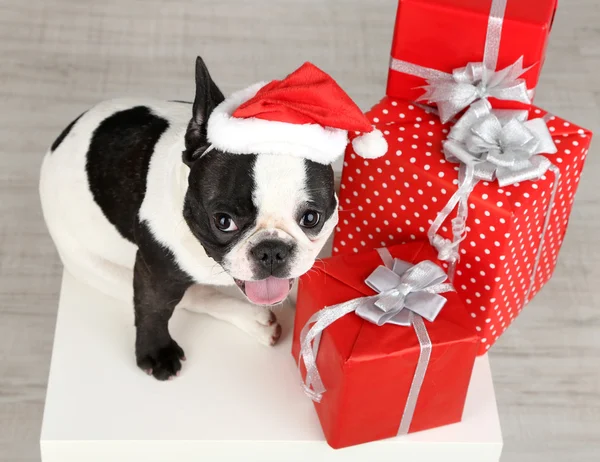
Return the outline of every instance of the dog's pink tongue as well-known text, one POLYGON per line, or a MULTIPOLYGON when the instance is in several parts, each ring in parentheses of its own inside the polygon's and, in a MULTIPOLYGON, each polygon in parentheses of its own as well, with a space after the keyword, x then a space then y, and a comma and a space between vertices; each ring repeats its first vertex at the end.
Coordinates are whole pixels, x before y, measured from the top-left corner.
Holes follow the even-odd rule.
POLYGON ((288 295, 290 288, 290 284, 288 279, 281 279, 273 277, 270 277, 266 279, 258 281, 245 281, 245 291, 246 295, 253 303, 265 305, 271 305, 282 301, 288 295))

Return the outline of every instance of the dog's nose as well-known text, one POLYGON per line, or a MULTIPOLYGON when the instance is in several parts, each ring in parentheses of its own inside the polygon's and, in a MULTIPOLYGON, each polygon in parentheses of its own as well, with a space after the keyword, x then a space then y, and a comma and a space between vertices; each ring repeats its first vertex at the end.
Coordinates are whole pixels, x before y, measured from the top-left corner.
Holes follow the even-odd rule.
POLYGON ((291 248, 289 245, 282 241, 278 240, 265 240, 254 247, 251 251, 254 258, 259 264, 262 267, 269 270, 273 273, 277 269, 281 268, 286 262, 290 254, 291 248))

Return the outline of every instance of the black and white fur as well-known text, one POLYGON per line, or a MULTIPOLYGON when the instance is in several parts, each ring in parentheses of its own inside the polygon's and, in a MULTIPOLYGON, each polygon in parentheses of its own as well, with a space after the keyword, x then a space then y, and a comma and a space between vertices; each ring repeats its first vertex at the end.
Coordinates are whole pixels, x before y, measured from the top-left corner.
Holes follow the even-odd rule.
POLYGON ((267 308, 221 294, 213 286, 226 286, 273 276, 293 280, 308 271, 337 223, 337 204, 331 167, 300 158, 280 155, 236 155, 209 148, 206 135, 206 123, 211 113, 225 98, 212 80, 201 58, 196 62, 196 96, 193 104, 139 99, 120 99, 103 102, 83 114, 63 131, 45 157, 41 171, 40 192, 45 220, 63 262, 72 274, 104 292, 134 301, 136 333, 136 359, 139 367, 162 381, 180 373, 184 352, 169 334, 168 323, 176 305, 233 323, 268 345, 276 343, 281 331, 272 312, 267 308), (238 230, 226 233, 217 227, 216 217, 230 215, 238 230), (320 219, 317 226, 309 228, 300 225, 306 212, 318 212, 320 219))

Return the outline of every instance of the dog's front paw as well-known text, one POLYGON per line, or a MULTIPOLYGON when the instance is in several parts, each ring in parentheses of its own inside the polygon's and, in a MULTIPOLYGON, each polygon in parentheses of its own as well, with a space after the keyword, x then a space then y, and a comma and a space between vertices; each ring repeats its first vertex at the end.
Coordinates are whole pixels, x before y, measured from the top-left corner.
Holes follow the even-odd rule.
POLYGON ((143 371, 161 381, 172 379, 180 373, 182 367, 181 362, 185 360, 184 350, 172 339, 168 345, 161 347, 152 348, 147 351, 141 351, 137 352, 137 364, 143 371))
POLYGON ((253 334, 260 342, 268 346, 273 346, 277 343, 281 336, 282 330, 281 325, 279 324, 275 315, 271 310, 262 308, 257 311, 254 321, 254 325, 250 326, 249 333, 253 334))

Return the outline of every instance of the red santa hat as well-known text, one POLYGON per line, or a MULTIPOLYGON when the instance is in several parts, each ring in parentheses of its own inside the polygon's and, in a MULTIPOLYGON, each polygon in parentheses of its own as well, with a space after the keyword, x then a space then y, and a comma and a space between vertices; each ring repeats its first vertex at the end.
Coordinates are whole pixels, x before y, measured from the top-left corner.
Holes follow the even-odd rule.
POLYGON ((355 151, 360 157, 375 158, 383 156, 387 151, 387 144, 381 132, 373 127, 363 113, 351 99, 329 75, 310 63, 306 63, 283 80, 275 80, 269 83, 262 82, 235 93, 216 107, 209 118, 207 130, 208 140, 214 148, 237 154, 272 154, 298 156, 323 164, 329 164, 344 153, 348 142, 348 131, 356 135, 351 142, 355 151))

